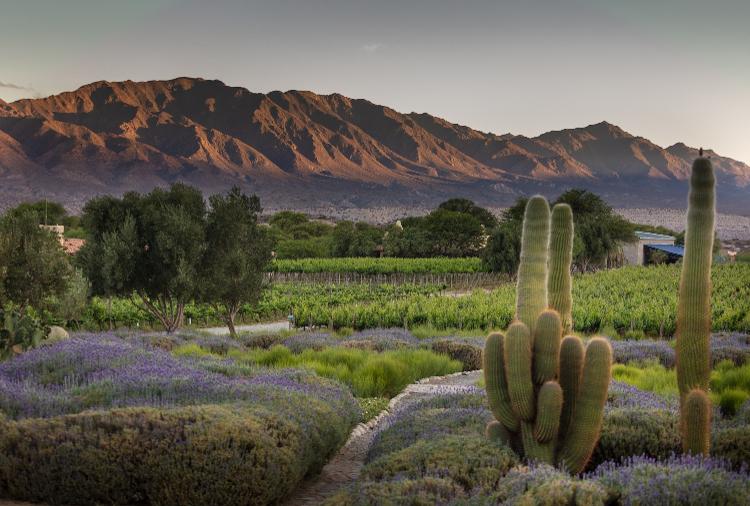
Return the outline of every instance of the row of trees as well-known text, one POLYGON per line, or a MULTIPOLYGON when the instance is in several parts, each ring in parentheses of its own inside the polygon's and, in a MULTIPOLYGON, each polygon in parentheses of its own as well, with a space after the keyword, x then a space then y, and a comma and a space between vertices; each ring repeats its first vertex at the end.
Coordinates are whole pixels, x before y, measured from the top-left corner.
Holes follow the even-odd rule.
POLYGON ((172 332, 183 324, 185 304, 193 299, 213 304, 223 313, 231 334, 236 336, 235 319, 242 304, 255 302, 261 294, 265 267, 270 260, 273 242, 269 232, 257 224, 261 209, 258 197, 245 195, 239 188, 233 188, 229 193, 210 196, 208 208, 199 189, 176 183, 169 190, 157 189, 148 194, 128 193, 121 198, 106 196, 90 200, 84 208, 81 221, 87 233, 87 242, 75 259, 91 282, 93 294, 108 296, 131 296, 134 302, 157 318, 168 332, 172 332))
POLYGON ((281 211, 269 219, 270 231, 276 242, 276 253, 278 258, 334 257, 363 257, 381 255, 394 257, 419 258, 439 256, 452 257, 477 256, 485 245, 490 230, 498 224, 497 219, 487 210, 466 199, 452 199, 443 203, 436 209, 426 216, 408 217, 391 226, 377 226, 363 222, 343 221, 335 224, 319 220, 311 220, 306 214, 290 211, 281 211))
MULTIPOLYGON (((288 211, 278 213, 270 218, 270 228, 277 245, 278 258, 374 256, 380 254, 391 257, 418 258, 439 256, 454 257, 481 256, 488 268, 494 271, 512 274, 516 272, 519 260, 522 219, 527 199, 522 197, 498 219, 492 213, 469 200, 456 198, 444 202, 426 216, 404 218, 397 223, 386 227, 346 221, 334 224, 309 219, 305 214, 288 211)), ((636 240, 634 233, 636 226, 615 213, 600 197, 586 190, 573 189, 561 194, 554 203, 567 203, 573 208, 575 219, 574 263, 576 268, 583 271, 607 266, 616 263, 623 243, 636 240)))

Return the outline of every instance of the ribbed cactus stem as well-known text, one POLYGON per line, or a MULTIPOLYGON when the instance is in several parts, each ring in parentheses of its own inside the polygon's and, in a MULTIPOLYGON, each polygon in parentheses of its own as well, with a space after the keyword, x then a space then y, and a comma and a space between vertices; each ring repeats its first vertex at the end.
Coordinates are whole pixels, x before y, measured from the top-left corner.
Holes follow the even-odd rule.
POLYGON ((524 216, 519 269, 517 283, 516 318, 525 324, 533 332, 538 315, 547 308, 548 302, 547 286, 550 214, 549 206, 545 198, 541 196, 534 196, 527 203, 524 216))
POLYGON ((596 337, 591 340, 586 348, 582 376, 572 418, 568 427, 560 452, 560 460, 568 471, 574 474, 578 474, 584 470, 598 441, 599 437, 611 374, 612 352, 609 342, 603 338, 596 337))
POLYGON ((554 464, 555 446, 555 441, 543 443, 538 441, 534 434, 534 424, 529 422, 521 422, 521 439, 523 446, 524 457, 529 461, 543 463, 554 464))
POLYGON ((683 447, 684 452, 696 455, 703 455, 708 456, 710 447, 711 403, 709 398, 703 390, 697 389, 693 389, 686 397, 681 408, 681 423, 683 447))
POLYGON ((544 443, 557 440, 561 414, 563 403, 563 393, 559 384, 554 381, 548 381, 539 389, 537 400, 537 415, 534 427, 534 435, 537 441, 544 443))
POLYGON ((520 322, 515 322, 508 328, 504 345, 504 350, 506 377, 511 406, 515 415, 523 421, 533 421, 535 410, 535 400, 534 385, 532 381, 532 357, 531 338, 528 327, 520 322))
POLYGON ((560 318, 557 312, 553 310, 545 310, 539 315, 534 332, 533 345, 533 370, 534 380, 537 385, 541 385, 548 381, 557 380, 559 369, 559 361, 560 343, 562 335, 562 328, 560 318))
POLYGON ((572 289, 571 272, 574 232, 572 211, 569 205, 561 203, 554 206, 552 210, 551 220, 548 285, 549 307, 557 311, 562 321, 563 331, 567 334, 572 328, 572 289))
POLYGON ((710 276, 714 235, 715 183, 712 165, 708 159, 700 158, 694 162, 691 177, 685 243, 685 254, 683 260, 679 292, 677 324, 677 341, 676 352, 678 385, 683 396, 695 388, 707 390, 710 373, 710 346, 711 312, 710 305, 711 283, 710 276))
POLYGON ((497 420, 503 423, 508 430, 516 432, 519 430, 519 420, 511 408, 506 379, 504 351, 503 346, 505 337, 499 333, 492 333, 487 338, 483 355, 483 368, 486 388, 490 409, 497 420))
POLYGON ((576 336, 567 336, 562 340, 560 350, 560 365, 559 382, 563 392, 563 406, 561 417, 559 433, 565 435, 572 417, 578 393, 584 358, 584 347, 581 339, 576 336))
POLYGON ((713 252, 715 212, 715 179, 711 160, 702 157, 695 160, 691 175, 685 241, 685 254, 683 260, 679 291, 677 322, 676 367, 678 384, 681 396, 681 423, 683 435, 683 446, 688 450, 701 449, 695 453, 708 453, 710 437, 710 424, 700 422, 698 405, 710 415, 710 399, 704 394, 700 401, 695 389, 707 391, 709 383, 711 367, 710 348, 711 314, 710 300, 711 292, 711 267, 713 252), (697 430, 704 430, 705 434, 698 434, 697 430), (688 397, 693 397, 688 407, 688 397))

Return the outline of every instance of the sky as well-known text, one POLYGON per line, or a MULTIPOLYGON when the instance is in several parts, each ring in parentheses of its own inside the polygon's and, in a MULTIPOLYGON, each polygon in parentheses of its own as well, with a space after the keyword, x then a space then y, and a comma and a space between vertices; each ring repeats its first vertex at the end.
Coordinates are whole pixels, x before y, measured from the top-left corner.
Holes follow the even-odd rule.
POLYGON ((546 131, 584 126, 606 120, 665 147, 681 140, 750 163, 750 0, 517 0, 208 0, 0 0, 0 97, 6 101, 55 94, 98 80, 155 80, 186 76, 210 78, 257 92, 298 89, 364 98, 403 112, 426 112, 479 130, 535 136, 546 131))

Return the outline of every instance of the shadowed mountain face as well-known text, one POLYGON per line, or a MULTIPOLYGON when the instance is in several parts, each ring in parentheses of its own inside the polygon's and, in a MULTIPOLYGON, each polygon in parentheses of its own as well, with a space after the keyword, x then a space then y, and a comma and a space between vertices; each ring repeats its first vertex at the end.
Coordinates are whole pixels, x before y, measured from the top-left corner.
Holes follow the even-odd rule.
MULTIPOLYGON (((368 101, 296 91, 257 94, 216 81, 182 78, 168 81, 95 83, 49 98, 0 103, 0 203, 8 204, 27 198, 47 197, 60 199, 75 208, 93 194, 142 191, 181 180, 214 192, 238 184, 261 195, 266 207, 331 205, 364 207, 376 205, 430 205, 446 197, 460 195, 497 206, 509 204, 519 195, 539 192, 552 196, 571 186, 584 187, 603 193, 614 206, 684 207, 690 165, 698 151, 680 143, 665 149, 605 122, 583 128, 545 133, 537 138, 484 133, 425 114, 403 114, 368 101)), ((750 192, 750 166, 709 152, 717 169, 720 208, 726 211, 750 213, 745 199, 750 192)))

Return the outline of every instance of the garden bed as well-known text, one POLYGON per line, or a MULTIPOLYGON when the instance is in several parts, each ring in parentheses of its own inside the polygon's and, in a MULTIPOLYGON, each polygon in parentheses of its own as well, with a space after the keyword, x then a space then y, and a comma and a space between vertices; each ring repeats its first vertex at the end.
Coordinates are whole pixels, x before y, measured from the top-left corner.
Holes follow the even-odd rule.
POLYGON ((24 354, 0 366, 0 497, 39 502, 78 504, 268 504, 287 496, 304 477, 317 472, 343 443, 360 417, 358 405, 346 387, 301 370, 271 370, 208 357, 178 358, 166 352, 106 334, 83 336, 24 354))
POLYGON ((714 458, 674 457, 680 443, 676 430, 677 418, 675 404, 665 403, 657 396, 616 383, 612 388, 605 416, 599 451, 584 475, 573 477, 549 466, 523 464, 508 447, 488 441, 484 435, 485 424, 494 418, 485 405, 485 394, 480 388, 469 394, 447 394, 405 405, 391 415, 371 445, 365 466, 357 482, 327 500, 329 506, 355 505, 468 504, 578 504, 583 505, 626 504, 694 504, 703 506, 711 504, 747 504, 750 499, 750 478, 743 463, 727 447, 716 442, 727 429, 748 434, 748 421, 739 417, 731 420, 717 419, 714 458))

